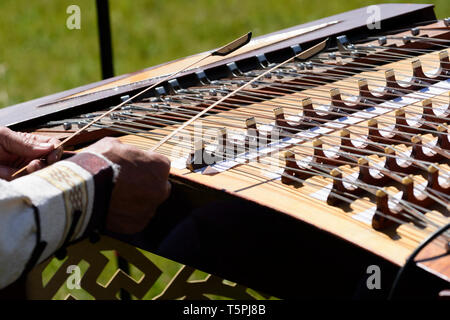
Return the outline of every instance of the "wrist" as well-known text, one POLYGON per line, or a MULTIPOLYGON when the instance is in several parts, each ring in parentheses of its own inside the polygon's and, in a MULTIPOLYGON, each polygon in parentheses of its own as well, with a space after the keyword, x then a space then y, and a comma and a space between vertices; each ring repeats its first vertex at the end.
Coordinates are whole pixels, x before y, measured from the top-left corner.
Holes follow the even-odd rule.
POLYGON ((87 151, 82 152, 66 160, 81 166, 92 174, 94 183, 94 198, 91 216, 84 230, 81 234, 81 237, 85 237, 95 232, 101 232, 104 230, 112 192, 116 180, 119 173, 120 167, 104 156, 94 152, 87 151))

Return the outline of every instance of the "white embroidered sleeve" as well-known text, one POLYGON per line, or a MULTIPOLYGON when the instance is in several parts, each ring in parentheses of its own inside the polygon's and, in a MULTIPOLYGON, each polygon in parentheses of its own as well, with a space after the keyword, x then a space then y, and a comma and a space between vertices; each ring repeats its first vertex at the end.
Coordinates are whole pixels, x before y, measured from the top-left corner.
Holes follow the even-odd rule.
POLYGON ((0 179, 0 289, 14 282, 22 273, 36 245, 36 226, 33 209, 29 205, 30 201, 38 208, 41 228, 41 241, 45 241, 47 244, 38 262, 42 261, 54 253, 68 237, 70 228, 74 222, 74 230, 69 240, 76 240, 82 235, 88 224, 92 213, 95 192, 94 177, 90 172, 74 162, 68 161, 61 161, 53 165, 29 175, 9 182, 0 179), (80 217, 78 221, 73 221, 75 211, 80 217))

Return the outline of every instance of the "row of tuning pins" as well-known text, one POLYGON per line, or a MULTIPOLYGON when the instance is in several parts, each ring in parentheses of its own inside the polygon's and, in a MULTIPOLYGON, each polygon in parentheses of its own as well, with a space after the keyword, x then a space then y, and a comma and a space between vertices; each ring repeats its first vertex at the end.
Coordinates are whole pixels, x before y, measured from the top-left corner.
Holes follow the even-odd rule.
MULTIPOLYGON (((411 61, 412 71, 412 78, 406 83, 403 81, 398 82, 392 69, 386 70, 385 75, 387 84, 384 96, 387 100, 396 95, 391 93, 394 93, 409 90, 417 90, 421 89, 425 86, 447 79, 450 72, 450 66, 448 54, 447 50, 439 51, 439 67, 433 74, 425 73, 422 66, 420 59, 415 59, 411 61)), ((300 83, 308 84, 308 79, 312 80, 311 85, 315 85, 319 81, 324 81, 324 77, 328 74, 331 76, 336 75, 348 76, 348 69, 351 64, 347 67, 343 69, 337 68, 328 70, 323 73, 316 74, 312 71, 315 67, 314 61, 308 61, 310 62, 298 64, 298 63, 289 64, 290 68, 286 69, 283 69, 277 73, 279 79, 283 78, 283 73, 287 76, 295 77, 295 73, 298 71, 302 71, 301 76, 299 79, 300 83), (311 72, 303 72, 305 69, 311 72)), ((336 59, 336 53, 329 53, 329 60, 336 59)), ((358 69, 358 64, 354 66, 358 69)))
MULTIPOLYGON (((373 93, 369 89, 367 80, 361 79, 358 81, 359 91, 356 101, 352 102, 344 102, 338 90, 334 88, 331 93, 331 98, 330 113, 326 115, 319 114, 312 111, 308 114, 313 118, 326 120, 338 118, 337 112, 344 114, 367 108, 368 105, 381 103, 386 100, 394 99, 411 91, 423 89, 424 87, 445 79, 450 75, 450 63, 447 51, 443 51, 439 53, 440 65, 437 72, 433 75, 426 74, 423 70, 419 59, 412 61, 412 65, 413 75, 406 85, 396 80, 395 73, 392 69, 385 71, 386 86, 380 91, 373 93)), ((224 95, 228 94, 230 89, 224 86, 220 89, 204 89, 200 88, 194 90, 182 89, 177 79, 171 79, 168 84, 169 92, 162 86, 155 89, 155 97, 149 99, 154 103, 169 103, 173 100, 177 100, 177 94, 182 101, 183 95, 187 93, 194 93, 198 95, 198 98, 204 98, 205 94, 212 96, 219 94, 224 95)), ((204 71, 200 71, 195 74, 202 85, 217 84, 221 84, 220 80, 211 81, 204 71)), ((237 77, 246 74, 239 70, 235 62, 227 64, 230 76, 237 77)), ((257 56, 260 65, 264 68, 270 66, 264 54, 257 56)), ((301 49, 294 46, 292 49, 294 53, 298 53, 301 49)), ((312 69, 312 65, 308 64, 308 69, 312 69)), ((163 107, 167 108, 167 104, 163 107)))
MULTIPOLYGON (((360 46, 350 43, 346 35, 341 35, 336 38, 336 40, 338 51, 345 55, 344 59, 354 59, 363 58, 371 53, 376 54, 377 47, 372 44, 368 44, 367 46, 360 46)), ((395 50, 398 46, 398 41, 400 40, 405 48, 412 47, 412 43, 416 40, 423 43, 423 38, 429 39, 430 41, 434 40, 425 34, 420 38, 421 30, 419 27, 414 27, 409 30, 411 34, 403 34, 401 37, 397 36, 390 37, 388 36, 380 36, 377 40, 378 46, 383 46, 388 49, 389 48, 395 50)), ((331 52, 327 55, 329 60, 336 60, 337 56, 335 52, 331 52)), ((450 18, 444 18, 443 23, 444 27, 450 27, 450 18)), ((439 42, 439 39, 436 41, 439 42)))
MULTIPOLYGON (((439 53, 440 65, 436 73, 432 75, 424 72, 420 60, 417 59, 412 62, 412 67, 413 75, 407 84, 397 81, 393 70, 388 70, 385 72, 386 84, 384 91, 379 94, 372 94, 367 86, 360 86, 360 96, 362 101, 372 99, 377 101, 394 99, 408 91, 421 89, 429 85, 446 79, 450 73, 450 63, 447 51, 443 51, 439 53)), ((206 93, 212 96, 218 95, 226 95, 230 89, 226 87, 231 83, 218 80, 211 80, 203 70, 195 73, 199 83, 201 86, 208 85, 216 85, 225 84, 217 89, 206 88, 188 89, 183 89, 177 79, 170 80, 168 84, 168 91, 163 87, 159 87, 155 97, 156 101, 162 96, 169 94, 173 95, 189 93, 206 93)), ((281 68, 281 70, 276 70, 272 73, 279 79, 283 78, 282 74, 289 75, 289 71, 293 73, 291 76, 295 78, 296 70, 313 70, 314 65, 311 61, 304 63, 294 63, 295 68, 281 68)), ((237 77, 257 75, 251 71, 247 72, 241 71, 235 62, 231 62, 226 65, 228 75, 233 78, 237 77)), ((268 62, 267 58, 264 54, 256 56, 259 66, 265 69, 274 65, 268 62)), ((292 46, 293 53, 297 55, 301 50, 300 46, 292 46)), ((302 73, 302 77, 311 75, 314 79, 314 73, 302 73)), ((244 81, 234 83, 239 86, 245 83, 244 81)), ((266 78, 271 78, 271 74, 268 74, 266 78)), ((317 79, 323 81, 323 78, 317 79)), ((255 86, 264 86, 264 84, 255 86)), ((302 82, 306 79, 302 78, 302 82)))

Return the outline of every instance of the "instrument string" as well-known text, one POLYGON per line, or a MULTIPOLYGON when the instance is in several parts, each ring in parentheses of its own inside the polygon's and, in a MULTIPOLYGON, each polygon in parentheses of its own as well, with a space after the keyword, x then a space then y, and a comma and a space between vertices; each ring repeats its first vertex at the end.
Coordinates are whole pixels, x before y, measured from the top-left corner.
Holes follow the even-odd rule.
MULTIPOLYGON (((268 84, 275 89, 291 90, 287 92, 297 93, 299 89, 309 89, 319 96, 319 98, 325 98, 327 101, 336 102, 342 101, 324 97, 320 92, 325 90, 307 86, 295 85, 276 82, 273 83, 266 80, 260 81, 265 75, 270 75, 276 77, 284 73, 300 80, 304 77, 311 77, 311 75, 303 76, 302 72, 293 72, 287 69, 281 69, 282 66, 290 67, 291 58, 284 62, 275 66, 268 70, 257 71, 260 74, 255 77, 250 77, 250 81, 247 81, 246 85, 234 90, 226 88, 224 91, 223 86, 236 85, 236 81, 240 81, 249 80, 248 76, 237 77, 230 80, 220 80, 221 87, 214 88, 214 85, 209 87, 222 92, 227 95, 223 99, 216 100, 209 98, 205 99, 205 96, 194 96, 199 93, 189 94, 183 93, 183 98, 179 99, 175 96, 170 97, 175 100, 178 99, 182 102, 187 100, 194 101, 200 99, 203 103, 207 102, 212 103, 209 107, 205 108, 199 113, 191 117, 195 112, 194 108, 201 108, 201 106, 196 106, 190 105, 188 110, 181 105, 176 111, 172 111, 165 110, 163 114, 170 119, 158 119, 158 115, 144 115, 144 118, 139 119, 141 115, 131 115, 128 114, 116 115, 120 118, 109 120, 105 118, 101 119, 101 123, 94 124, 94 126, 115 130, 119 130, 123 133, 131 134, 135 134, 157 141, 157 145, 166 142, 170 145, 177 145, 179 148, 184 147, 177 142, 169 141, 171 135, 179 134, 182 135, 191 135, 192 128, 187 129, 187 126, 200 118, 200 116, 207 116, 200 119, 207 122, 214 121, 214 124, 222 122, 226 127, 230 127, 237 126, 232 122, 240 119, 235 116, 231 119, 229 119, 211 111, 221 108, 236 111, 232 108, 240 108, 244 107, 251 114, 252 107, 242 105, 249 102, 244 100, 241 97, 262 100, 255 103, 261 105, 270 103, 285 106, 292 108, 297 106, 293 103, 287 102, 280 103, 267 101, 267 99, 271 99, 280 98, 280 95, 275 94, 266 89, 248 90, 244 88, 252 83, 259 84, 268 84), (135 121, 149 120, 156 125, 145 124, 135 121), (165 127, 159 127, 160 125, 167 126, 168 124, 179 128, 175 130, 165 127), (207 121, 208 116, 218 117, 221 120, 216 120, 208 119, 207 121), (123 115, 132 121, 120 119, 123 115), (185 124, 181 124, 175 120, 186 121, 185 124), (149 132, 148 129, 159 131, 160 132, 149 132), (239 98, 233 96, 239 92, 239 98), (169 130, 169 135, 164 134, 169 130), (186 132, 180 130, 184 128, 186 132), (276 70, 282 72, 273 72, 276 70), (105 121, 109 123, 104 124, 105 121), (158 140, 160 136, 162 139, 158 140), (241 102, 242 104, 236 103, 241 102)), ((430 210, 417 205, 402 199, 398 199, 393 201, 407 213, 403 213, 425 222, 429 225, 437 226, 437 224, 425 217, 422 211, 426 212, 430 210)), ((332 166, 318 163, 310 164, 313 169, 306 168, 315 175, 319 175, 324 178, 335 180, 340 178, 332 176, 327 172, 338 166, 332 166)), ((350 152, 347 150, 361 151, 362 149, 346 146, 346 151, 335 152, 347 160, 339 159, 346 165, 355 166, 355 160, 362 156, 361 154, 350 152)), ((317 83, 326 84, 326 81, 320 80, 339 80, 345 83, 350 81, 345 79, 344 75, 314 75, 313 83, 317 83)), ((365 190, 373 195, 382 188, 377 186, 368 184, 357 179, 350 182, 352 184, 368 190, 365 190)), ((377 162, 366 157, 371 162, 375 163, 374 167, 384 174, 391 177, 395 181, 400 182, 402 175, 395 172, 390 172, 385 169, 380 167, 377 162)), ((437 123, 423 119, 421 123, 425 124, 433 129, 420 128, 420 132, 437 133, 437 123)), ((385 57, 386 59, 374 59, 371 61, 382 61, 386 62, 390 59, 394 59, 413 55, 394 54, 386 55, 375 53, 376 57, 385 57)), ((344 116, 353 116, 349 114, 337 112, 331 107, 326 110, 317 108, 315 111, 331 115, 344 116)), ((327 127, 324 121, 328 123, 333 122, 338 123, 335 119, 327 120, 319 118, 311 120, 319 120, 316 127, 327 127)), ((444 194, 434 197, 437 204, 446 206, 445 199, 449 197, 444 194)), ((264 155, 264 161, 268 161, 272 163, 280 161, 280 157, 270 156, 264 155)), ((288 129, 300 132, 303 130, 281 126, 274 124, 271 126, 278 129, 288 129)), ((330 134, 321 134, 320 137, 324 138, 326 144, 328 139, 335 139, 338 138, 330 134)), ((411 85, 417 85, 424 88, 429 86, 429 84, 418 84, 413 81, 407 82, 396 81, 399 83, 408 83, 411 85)), ((431 163, 426 161, 414 161, 414 166, 425 166, 431 163)), ((383 151, 383 144, 371 142, 369 138, 366 142, 374 145, 383 151)), ((402 117, 385 114, 376 117, 390 118, 397 119, 402 117)), ((367 154, 374 155, 389 156, 384 152, 375 152, 371 151, 367 154)), ((401 96, 404 92, 417 93, 417 91, 405 88, 402 93, 392 93, 401 96)), ((355 112, 355 110, 348 106, 344 107, 339 107, 338 110, 347 110, 351 112, 355 112)), ((308 146, 298 143, 294 147, 303 148, 317 148, 313 146, 308 146)), ((351 71, 344 70, 344 72, 357 73, 358 68, 347 68, 351 71)), ((374 71, 373 69, 369 70, 365 70, 369 65, 360 64, 362 71, 374 71)), ((397 141, 406 146, 411 145, 415 145, 413 142, 397 141)), ((355 195, 345 191, 344 195, 345 197, 355 198, 355 195)), ((407 136, 415 136, 415 134, 396 130, 400 133, 407 136)), ((422 194, 427 194, 432 197, 431 191, 425 188, 422 194)), ((295 168, 285 167, 279 165, 276 167, 293 171, 295 168)), ((408 114, 424 115, 420 113, 408 110, 408 114)), ((403 153, 396 153, 394 157, 403 158, 403 153)), ((449 158, 448 153, 441 151, 446 158, 449 158)), ((345 53, 339 53, 340 58, 345 57, 345 53)), ((113 111, 110 110, 107 114, 111 114, 118 109, 113 109, 113 111)), ((432 118, 440 118, 437 116, 430 115, 429 119, 432 118)), ((426 78, 415 78, 418 80, 429 80, 426 78)), ((354 140, 349 137, 341 137, 341 139, 347 139, 354 140)), ((192 144, 190 144, 185 146, 191 150, 192 144)), ((313 65, 319 66, 319 62, 313 62, 313 65)), ((405 125, 397 124, 397 128, 402 126, 409 127, 405 125)), ((373 103, 367 105, 368 108, 373 107, 373 103)), ((435 110, 431 107, 423 106, 422 109, 429 108, 435 110)), ((288 177, 294 180, 298 177, 290 176, 288 177)), ((362 98, 364 97, 352 95, 352 97, 362 98)), ((388 220, 393 217, 387 214, 388 220)), ((262 169, 252 164, 250 166, 262 169)), ((242 168, 232 168, 240 171, 242 168)), ((347 179, 342 178, 342 181, 349 181, 347 179)), ((369 120, 362 117, 362 121, 369 120)), ((304 79, 309 82, 312 79, 304 79)), ((364 105, 365 102, 361 102, 360 105, 364 105)), ((163 152, 167 152, 165 146, 163 152)), ((391 107, 394 112, 396 108, 391 107)), ((207 128, 214 128, 213 125, 207 128)), ((378 99, 383 102, 386 100, 378 99)), ((385 121, 384 123, 393 124, 385 121)), ((446 47, 445 46, 438 44, 442 47, 446 47)), ((357 48, 360 50, 366 50, 364 49, 357 48)), ((374 204, 367 200, 372 205, 374 204)), ((362 150, 365 152, 369 150, 362 150)), ((284 158, 285 161, 289 159, 284 158)), ((423 61, 429 61, 425 59, 423 61)), ((337 70, 340 72, 343 70, 337 70)), ((295 100, 289 97, 289 99, 295 100)), ((351 103, 353 101, 347 101, 351 103)), ((360 135, 354 132, 354 134, 360 135)), ((423 146, 429 146, 428 144, 423 146)))
MULTIPOLYGON (((350 131, 348 127, 347 129, 349 132, 360 137, 362 141, 371 145, 379 147, 380 151, 385 149, 383 148, 391 146, 394 143, 403 144, 407 146, 413 146, 417 144, 409 141, 393 139, 388 140, 393 143, 390 144, 373 141, 358 133, 350 131)), ((236 124, 232 122, 228 122, 210 119, 211 118, 203 118, 204 122, 216 124, 229 128, 246 129, 245 127, 236 124)), ((120 115, 126 118, 133 119, 137 121, 147 119, 154 121, 158 121, 158 117, 153 117, 124 113, 120 115)), ((434 145, 424 144, 424 146, 432 150, 434 150, 445 157, 450 158, 450 154, 439 148, 434 145)), ((180 113, 173 113, 177 115, 171 118, 183 121, 190 116, 180 113)), ((232 116, 220 115, 208 113, 204 115, 209 115, 220 118, 224 118, 230 120, 236 120, 236 118, 232 116)), ((291 128, 275 124, 271 124, 271 126, 277 129, 289 129, 291 128)), ((168 121, 162 121, 161 124, 176 124, 180 122, 167 120, 168 121)), ((317 127, 322 127, 329 128, 326 124, 317 123, 317 127)), ((354 141, 354 139, 349 137, 341 137, 342 140, 347 140, 354 141)), ((186 113, 190 113, 195 114, 195 112, 187 109, 182 109, 186 113)), ((322 133, 323 136, 336 137, 326 133, 322 133)), ((304 130, 298 129, 290 129, 293 131, 301 132, 304 130)), ((293 133, 288 132, 284 134, 295 137, 293 133)), ((368 153, 372 153, 374 150, 361 150, 368 153)), ((267 125, 266 123, 259 122, 255 121, 256 124, 267 125)), ((149 126, 150 129, 155 129, 156 127, 149 126)), ((173 112, 169 111, 167 113, 171 114, 173 112)), ((355 150, 360 150, 362 149, 354 148, 355 150)), ((360 126, 358 127, 367 128, 364 126, 360 126)), ((353 150, 353 147, 347 147, 353 150)), ((251 114, 246 113, 249 117, 251 114)), ((427 165, 429 162, 424 161, 427 165)), ((416 135, 409 134, 414 137, 416 135)), ((401 130, 396 132, 401 133, 401 130)), ((356 127, 356 125, 350 127, 356 127)), ((216 126, 211 128, 217 128, 216 126)))
MULTIPOLYGON (((347 196, 354 197, 355 197, 354 195, 348 194, 347 195, 347 196)), ((388 219, 392 219, 391 220, 393 219, 389 218, 390 217, 389 215, 385 217, 388 219)), ((422 217, 421 216, 417 216, 417 219, 418 218, 422 217)), ((384 216, 386 216, 382 213, 379 213, 384 216)), ((146 131, 143 132, 147 133, 146 131)), ((298 179, 293 179, 296 180, 298 179)), ((257 166, 256 168, 258 168, 257 166)), ((417 215, 417 213, 415 214, 417 215)), ((347 201, 348 203, 348 200, 347 201)))
MULTIPOLYGON (((360 155, 358 154, 347 152, 340 152, 341 155, 353 157, 354 158, 350 158, 351 161, 347 161, 337 160, 338 162, 342 162, 342 165, 355 165, 356 160, 354 157, 360 157, 360 155)), ((379 170, 379 171, 386 175, 390 175, 389 171, 383 168, 379 170)), ((425 167, 418 162, 417 162, 412 165, 416 166, 420 165, 421 169, 427 170, 426 169, 426 167, 425 167)), ((318 149, 320 149, 316 147, 306 146, 302 144, 295 144, 298 146, 318 149)), ((442 202, 440 202, 440 200, 436 198, 435 200, 441 203, 445 208, 446 204, 442 202)), ((424 192, 422 192, 431 197, 433 197, 433 196, 425 191, 424 192)), ((378 153, 382 156, 386 156, 386 154, 380 153, 378 153)), ((352 149, 358 150, 358 148, 354 148, 348 147, 352 149)), ((398 182, 400 182, 401 178, 397 178, 398 182)), ((372 160, 368 158, 367 159, 371 162, 373 161, 372 160)), ((322 158, 324 157, 317 156, 317 157, 322 158)), ((374 162, 376 166, 377 166, 376 162, 374 162)), ((429 161, 427 164, 431 164, 429 161)), ((190 144, 188 147, 191 148, 190 144)), ((145 127, 147 126, 143 125, 141 125, 145 127)), ((212 137, 211 135, 210 138, 212 137)), ((362 166, 364 165, 359 165, 362 166)), ((366 166, 369 167, 371 166, 366 166)))

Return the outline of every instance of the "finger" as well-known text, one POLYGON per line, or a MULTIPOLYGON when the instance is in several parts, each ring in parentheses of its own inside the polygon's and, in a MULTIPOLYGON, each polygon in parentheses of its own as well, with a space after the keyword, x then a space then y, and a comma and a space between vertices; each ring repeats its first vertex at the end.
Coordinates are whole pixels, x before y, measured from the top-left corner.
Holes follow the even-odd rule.
POLYGON ((32 160, 27 166, 26 172, 30 173, 43 169, 46 165, 43 161, 39 160, 32 160))
POLYGON ((5 166, 0 165, 0 179, 3 179, 9 181, 12 179, 12 176, 16 170, 17 169, 5 166))
POLYGON ((53 150, 46 158, 47 164, 51 165, 52 164, 60 160, 63 154, 63 148, 61 147, 58 148, 53 150))
MULTIPOLYGON (((60 141, 58 139, 44 135, 32 134, 32 137, 36 143, 49 143, 55 146, 56 148, 60 143, 60 141)), ((16 132, 18 135, 25 136, 29 135, 29 133, 17 132, 16 132)))
POLYGON ((0 143, 4 150, 12 154, 23 157, 32 158, 36 158, 43 155, 48 153, 54 150, 54 145, 48 141, 44 141, 38 136, 32 134, 26 133, 19 133, 3 127, 0 131, 0 143))

